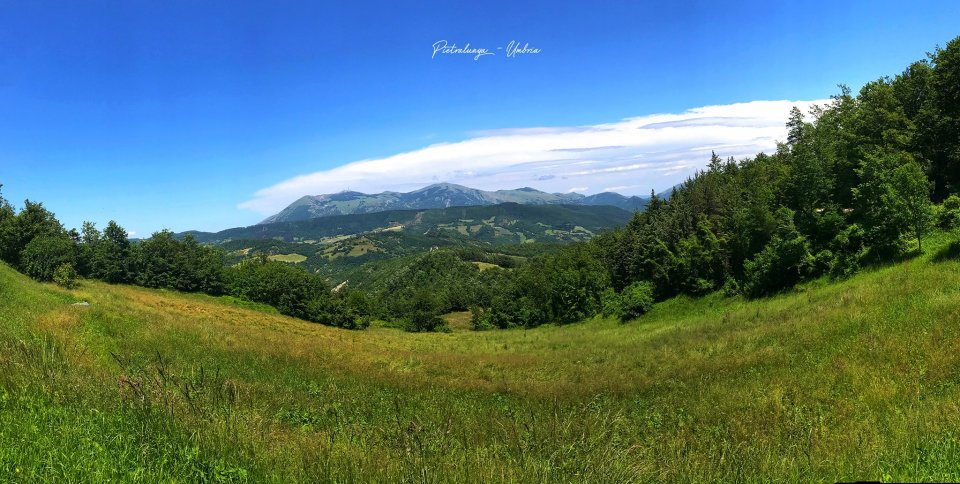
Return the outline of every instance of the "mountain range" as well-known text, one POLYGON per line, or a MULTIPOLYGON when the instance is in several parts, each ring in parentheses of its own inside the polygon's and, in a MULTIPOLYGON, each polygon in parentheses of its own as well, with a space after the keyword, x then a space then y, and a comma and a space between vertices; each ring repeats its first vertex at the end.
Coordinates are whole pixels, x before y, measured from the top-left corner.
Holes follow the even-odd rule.
POLYGON ((486 191, 448 183, 439 183, 406 193, 386 191, 378 194, 369 194, 353 191, 345 191, 333 194, 301 197, 278 213, 263 220, 260 224, 299 221, 330 216, 382 212, 392 210, 429 209, 463 206, 478 206, 514 203, 529 205, 546 205, 555 204, 595 206, 608 205, 632 212, 643 208, 649 199, 636 196, 626 196, 612 192, 605 192, 587 196, 576 193, 549 193, 527 187, 509 190, 486 191))
POLYGON ((439 249, 466 250, 481 261, 509 256, 528 257, 553 251, 563 244, 585 241, 630 221, 634 213, 607 205, 529 204, 504 203, 495 205, 460 206, 434 209, 391 210, 379 212, 329 216, 290 222, 280 222, 233 228, 214 233, 194 231, 179 233, 178 237, 191 236, 200 243, 218 245, 227 250, 227 263, 234 264, 256 253, 265 254, 272 259, 295 264, 309 271, 322 274, 333 282, 369 280, 377 279, 376 268, 367 264, 409 256, 415 256, 439 249))
POLYGON ((586 236, 624 224, 630 220, 632 213, 615 207, 604 205, 538 204, 523 204, 510 202, 493 205, 457 206, 434 209, 410 209, 336 215, 286 222, 263 223, 247 227, 238 227, 216 232, 186 231, 176 236, 192 235, 200 243, 220 243, 237 240, 274 240, 290 242, 323 243, 327 239, 376 232, 410 231, 421 234, 450 231, 471 238, 497 240, 501 243, 521 243, 527 240, 551 241, 578 240, 586 236))

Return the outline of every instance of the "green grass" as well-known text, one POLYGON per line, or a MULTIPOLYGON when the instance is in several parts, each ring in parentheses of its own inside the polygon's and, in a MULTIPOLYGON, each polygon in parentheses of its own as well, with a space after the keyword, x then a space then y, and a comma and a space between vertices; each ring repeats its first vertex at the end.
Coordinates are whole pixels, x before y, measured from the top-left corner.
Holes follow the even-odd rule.
POLYGON ((280 254, 270 255, 268 258, 269 260, 276 261, 292 263, 299 263, 307 260, 307 257, 303 255, 295 253, 288 254, 280 254))
POLYGON ((470 311, 461 311, 457 312, 453 312, 445 314, 441 317, 444 319, 451 331, 468 331, 472 330, 472 315, 470 311))
POLYGON ((309 481, 604 482, 713 481, 958 480, 960 473, 960 264, 944 240, 933 240, 927 254, 896 265, 873 269, 841 283, 816 281, 788 294, 753 302, 714 294, 701 299, 679 298, 661 303, 641 319, 625 324, 603 319, 528 330, 411 334, 388 328, 351 332, 299 321, 218 298, 87 282, 73 292, 35 283, 0 264, 0 481, 309 481), (90 301, 90 307, 71 306, 77 300, 90 301))
POLYGON ((474 261, 476 262, 472 262, 482 271, 487 270, 495 268, 501 268, 501 266, 495 264, 484 262, 478 261, 474 261))

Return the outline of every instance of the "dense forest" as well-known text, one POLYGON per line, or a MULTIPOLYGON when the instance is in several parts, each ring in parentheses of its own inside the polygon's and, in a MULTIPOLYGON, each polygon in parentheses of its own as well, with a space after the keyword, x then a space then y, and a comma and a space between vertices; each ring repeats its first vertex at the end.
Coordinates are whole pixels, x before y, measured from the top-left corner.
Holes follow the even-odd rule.
POLYGON ((626 226, 587 241, 505 267, 482 270, 466 254, 450 249, 429 252, 386 267, 364 290, 332 290, 321 276, 255 254, 235 265, 226 265, 223 250, 163 231, 143 241, 130 241, 122 228, 112 222, 101 232, 87 222, 80 232, 68 230, 40 204, 27 201, 19 211, 0 197, 0 258, 34 278, 69 285, 79 276, 120 283, 232 296, 273 306, 286 315, 347 328, 363 328, 373 319, 396 321, 412 331, 443 329, 443 312, 472 309, 475 329, 521 327, 576 321, 602 313, 628 319, 641 315, 656 302, 679 294, 700 295, 719 290, 752 298, 778 293, 808 279, 825 276, 844 279, 867 265, 897 260, 923 250, 923 238, 937 225, 948 229, 960 224, 960 68, 959 37, 897 75, 867 83, 856 96, 843 85, 830 103, 804 114, 795 108, 789 114, 787 138, 774 152, 736 161, 713 155, 707 167, 662 199, 654 195, 643 212, 638 212, 626 226))
POLYGON ((884 77, 865 85, 855 97, 844 85, 829 105, 803 113, 794 107, 787 122, 788 136, 775 152, 741 160, 712 157, 707 168, 686 181, 666 201, 655 197, 626 227, 536 261, 512 273, 488 306, 475 308, 474 322, 477 327, 533 326, 541 323, 573 321, 602 312, 617 314, 626 320, 644 312, 653 302, 679 294, 700 295, 716 290, 753 297, 774 294, 807 279, 828 275, 842 279, 870 264, 892 261, 921 250, 924 237, 936 224, 952 229, 960 218, 960 101, 960 37, 892 78, 884 77))

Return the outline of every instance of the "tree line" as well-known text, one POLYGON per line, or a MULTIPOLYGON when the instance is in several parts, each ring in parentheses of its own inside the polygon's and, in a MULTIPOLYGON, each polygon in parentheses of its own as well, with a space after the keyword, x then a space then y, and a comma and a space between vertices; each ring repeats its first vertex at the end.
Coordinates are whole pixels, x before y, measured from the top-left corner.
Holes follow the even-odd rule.
POLYGON ((851 276, 867 264, 895 260, 911 251, 922 251, 924 238, 936 224, 949 229, 960 221, 960 98, 960 41, 958 37, 892 78, 884 77, 866 84, 855 96, 844 85, 828 105, 815 107, 807 114, 795 108, 789 114, 787 139, 771 154, 761 153, 749 159, 733 160, 713 155, 706 169, 695 174, 663 201, 654 194, 648 206, 623 228, 530 262, 506 276, 489 304, 474 307, 475 327, 531 327, 548 322, 574 321, 600 313, 617 314, 626 320, 644 312, 656 301, 682 294, 700 295, 716 290, 753 297, 767 296, 823 274, 838 278, 851 276))
POLYGON ((868 83, 855 95, 843 85, 829 104, 804 113, 795 108, 789 113, 787 138, 771 153, 740 160, 713 155, 706 168, 685 181, 664 200, 656 196, 622 228, 519 263, 509 257, 490 262, 513 268, 481 271, 470 259, 478 255, 444 249, 386 264, 366 290, 332 290, 320 276, 259 254, 227 267, 222 250, 164 230, 143 241, 129 241, 126 231, 111 221, 102 232, 86 222, 81 231, 67 230, 41 204, 28 201, 18 213, 0 196, 0 258, 34 278, 70 284, 78 275, 111 282, 233 296, 274 306, 283 314, 346 328, 364 328, 372 318, 391 320, 412 331, 444 329, 441 313, 471 309, 475 329, 519 327, 571 322, 604 313, 628 321, 648 311, 655 302, 681 294, 697 296, 716 291, 753 298, 778 293, 808 279, 824 276, 847 278, 867 265, 894 260, 923 250, 923 240, 936 225, 948 229, 960 224, 960 68, 960 36, 898 74, 868 83))
POLYGON ((311 321, 352 329, 362 328, 369 324, 367 317, 352 310, 347 303, 347 298, 334 293, 321 277, 283 263, 271 261, 261 254, 232 266, 224 265, 225 253, 218 247, 200 244, 189 235, 179 239, 169 230, 157 231, 147 240, 131 241, 126 230, 111 220, 101 232, 92 222, 84 222, 81 231, 68 230, 40 203, 27 201, 19 212, 0 195, 0 259, 38 281, 53 281, 69 287, 74 285, 78 276, 117 284, 121 283, 189 292, 201 292, 216 296, 229 295, 275 307, 280 313, 311 321))
POLYGON ((517 258, 461 248, 432 251, 412 257, 401 258, 381 269, 365 292, 347 287, 334 291, 322 276, 290 264, 269 260, 266 253, 256 252, 234 264, 228 264, 225 251, 219 246, 200 244, 189 234, 179 238, 169 230, 162 230, 143 240, 130 240, 127 230, 111 220, 101 232, 92 222, 84 222, 80 231, 65 228, 55 216, 40 203, 29 201, 18 211, 0 193, 0 259, 38 281, 53 281, 72 288, 80 277, 116 284, 127 284, 189 292, 199 292, 216 296, 229 295, 244 300, 270 305, 283 314, 306 320, 349 329, 363 329, 374 319, 384 320, 409 331, 433 331, 446 328, 440 314, 490 302, 491 288, 495 286, 496 273, 489 271, 482 273, 470 258, 510 267, 517 264, 517 258))

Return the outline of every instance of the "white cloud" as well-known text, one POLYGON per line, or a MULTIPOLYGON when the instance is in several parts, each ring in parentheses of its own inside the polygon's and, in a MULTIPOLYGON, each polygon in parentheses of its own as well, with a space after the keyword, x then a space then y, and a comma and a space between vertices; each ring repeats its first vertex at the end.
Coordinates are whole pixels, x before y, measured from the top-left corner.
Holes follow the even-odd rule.
POLYGON ((355 161, 332 169, 300 175, 260 190, 238 207, 266 215, 277 212, 301 196, 336 192, 347 189, 371 193, 387 190, 406 191, 439 181, 451 182, 488 190, 529 186, 550 192, 587 191, 579 186, 622 187, 630 189, 623 194, 648 194, 651 188, 660 191, 680 182, 708 163, 711 149, 723 157, 733 156, 739 158, 774 149, 776 140, 784 140, 786 133, 785 122, 791 107, 796 106, 806 113, 812 104, 826 104, 827 100, 811 101, 761 101, 696 108, 677 114, 657 114, 625 119, 618 122, 586 126, 521 128, 476 132, 468 140, 452 143, 439 143, 384 158, 355 161), (579 188, 568 189, 575 181, 579 188))
POLYGON ((572 187, 567 190, 567 193, 582 192, 586 192, 588 189, 588 187, 572 187))

